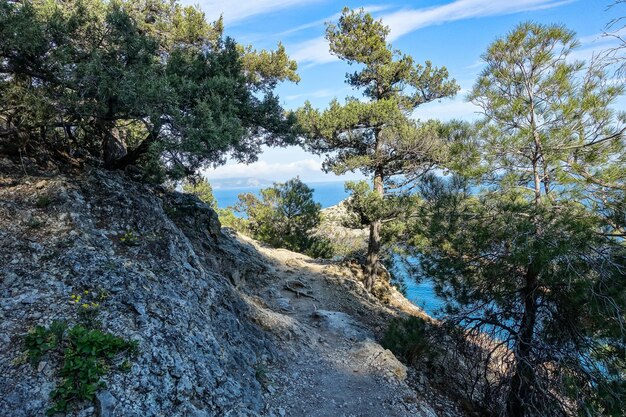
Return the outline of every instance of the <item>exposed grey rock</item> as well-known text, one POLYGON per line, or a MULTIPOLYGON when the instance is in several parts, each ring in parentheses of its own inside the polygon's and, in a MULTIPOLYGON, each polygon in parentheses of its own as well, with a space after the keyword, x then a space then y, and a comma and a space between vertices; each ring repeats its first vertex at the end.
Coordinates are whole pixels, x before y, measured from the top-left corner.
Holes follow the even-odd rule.
MULTIPOLYGON (((98 394, 97 414, 108 416, 135 416, 238 415, 241 410, 260 411, 263 407, 262 388, 256 379, 254 370, 262 355, 273 359, 275 347, 272 338, 255 325, 246 302, 230 283, 233 269, 243 278, 263 269, 260 262, 249 261, 239 245, 221 234, 217 214, 195 197, 178 193, 168 193, 128 181, 122 174, 92 170, 81 177, 72 179, 59 176, 31 181, 23 178, 0 190, 0 304, 4 316, 0 324, 0 334, 11 336, 9 340, 2 338, 0 349, 0 414, 14 417, 43 416, 50 405, 48 397, 56 382, 57 358, 45 357, 34 367, 18 359, 23 355, 21 337, 36 324, 48 325, 56 318, 78 323, 77 307, 69 303, 70 296, 85 291, 102 291, 109 295, 101 303, 100 321, 106 331, 138 341, 140 352, 129 372, 112 372, 106 377, 107 391, 98 394), (34 196, 45 194, 53 200, 46 208, 37 208, 34 196), (125 242, 120 238, 131 232, 137 242, 125 242), (27 220, 35 216, 42 220, 34 228, 27 220), (246 268, 234 267, 245 262, 246 268)), ((5 172, 1 178, 9 178, 12 173, 5 172)))
POLYGON ((407 367, 396 358, 390 350, 382 348, 379 344, 370 339, 368 339, 356 344, 351 350, 355 358, 363 365, 385 372, 387 376, 396 378, 401 381, 404 381, 407 377, 407 367))
POLYGON ((96 394, 96 398, 97 412, 98 417, 113 417, 117 402, 116 398, 108 391, 104 390, 106 391, 101 391, 96 394))

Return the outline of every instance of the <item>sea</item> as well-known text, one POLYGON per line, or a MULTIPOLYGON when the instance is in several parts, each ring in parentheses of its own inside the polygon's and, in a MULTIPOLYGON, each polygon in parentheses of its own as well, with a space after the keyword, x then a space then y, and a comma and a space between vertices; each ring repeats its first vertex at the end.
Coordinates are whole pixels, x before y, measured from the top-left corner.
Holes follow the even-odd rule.
MULTIPOLYGON (((443 301, 435 294, 432 282, 426 280, 416 281, 406 269, 399 266, 399 276, 403 280, 406 290, 406 295, 409 300, 421 308, 428 314, 434 317, 440 316, 443 305, 443 301)), ((314 199, 324 208, 336 205, 343 200, 349 195, 344 188, 344 182, 313 182, 306 184, 313 189, 314 199)), ((233 205, 237 202, 239 194, 246 193, 252 193, 258 195, 261 187, 244 187, 240 188, 224 188, 214 189, 213 193, 217 201, 219 208, 226 208, 233 205)))

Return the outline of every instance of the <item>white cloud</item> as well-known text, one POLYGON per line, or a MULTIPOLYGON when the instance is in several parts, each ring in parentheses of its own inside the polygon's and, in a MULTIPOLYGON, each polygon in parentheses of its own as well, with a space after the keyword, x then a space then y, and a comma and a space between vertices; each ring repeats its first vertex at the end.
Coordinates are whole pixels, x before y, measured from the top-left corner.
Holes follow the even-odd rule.
POLYGON ((525 0, 505 1, 483 0, 457 0, 450 3, 436 7, 416 9, 407 9, 383 16, 383 22, 391 28, 390 41, 421 28, 465 19, 485 17, 518 13, 555 7, 570 3, 577 0, 525 0))
MULTIPOLYGON (((411 9, 404 9, 382 16, 383 23, 390 27, 390 33, 389 40, 392 41, 421 28, 465 19, 485 17, 532 11, 560 6, 578 0, 456 0, 444 5, 429 8, 411 9)), ((322 36, 296 45, 292 48, 292 57, 302 64, 321 64, 338 60, 328 52, 328 44, 322 36)))
POLYGON ((579 38, 579 42, 584 46, 591 45, 602 45, 620 43, 620 39, 626 38, 626 27, 625 27, 613 32, 603 32, 579 38))
MULTIPOLYGON (((285 31, 277 34, 276 37, 288 35, 294 33, 307 29, 318 27, 322 27, 326 22, 338 20, 341 15, 341 11, 333 15, 326 18, 307 23, 285 31)), ((392 6, 388 5, 371 5, 367 6, 363 6, 364 11, 368 13, 374 13, 392 8, 392 6)))
POLYGON ((299 176, 306 181, 312 181, 322 180, 326 177, 322 171, 322 164, 320 159, 309 158, 309 159, 298 160, 289 162, 270 162, 262 160, 248 165, 235 163, 232 163, 212 169, 205 170, 204 173, 209 180, 231 178, 254 178, 273 181, 285 181, 294 177, 299 176))
POLYGON ((285 101, 292 101, 299 100, 304 98, 308 99, 315 98, 325 98, 336 97, 341 92, 346 90, 346 88, 341 89, 323 89, 316 91, 308 93, 289 95, 285 97, 285 101))
POLYGON ((453 119, 471 121, 479 118, 481 109, 477 106, 470 102, 468 102, 462 97, 455 98, 457 99, 438 102, 429 103, 421 106, 413 112, 413 117, 421 120, 436 119, 444 121, 448 121, 453 119))
POLYGON ((294 45, 289 48, 290 52, 290 57, 295 60, 300 64, 321 64, 336 61, 339 59, 335 56, 331 55, 329 51, 329 44, 323 36, 294 45))
POLYGON ((218 19, 222 14, 226 23, 230 23, 243 20, 252 16, 259 15, 275 11, 317 2, 321 0, 219 0, 182 0, 182 3, 193 5, 199 5, 206 14, 208 19, 213 20, 218 19))

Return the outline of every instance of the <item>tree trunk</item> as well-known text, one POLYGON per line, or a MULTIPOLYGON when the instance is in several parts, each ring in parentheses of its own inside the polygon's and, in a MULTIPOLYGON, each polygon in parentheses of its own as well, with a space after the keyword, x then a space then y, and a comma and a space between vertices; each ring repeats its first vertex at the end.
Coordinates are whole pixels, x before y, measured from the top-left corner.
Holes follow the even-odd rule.
MULTIPOLYGON (((381 245, 380 228, 381 230, 382 220, 376 219, 370 225, 370 229, 366 265, 366 289, 371 292, 378 272, 379 254, 381 245)), ((384 194, 382 170, 377 170, 374 177, 374 192, 378 193, 382 198, 384 194)))
POLYGON ((122 157, 111 161, 104 166, 108 169, 123 169, 130 165, 134 163, 142 156, 147 153, 151 145, 155 142, 158 137, 160 129, 155 127, 148 135, 137 147, 132 150, 128 152, 122 157))
POLYGON ((524 311, 521 322, 515 352, 515 372, 511 381, 510 390, 506 406, 508 417, 525 417, 529 415, 529 405, 532 400, 534 385, 534 368, 531 362, 531 353, 536 322, 537 308, 537 298, 538 276, 531 264, 526 275, 526 284, 522 291, 522 295, 524 299, 524 311))
POLYGON ((116 161, 126 156, 127 150, 126 145, 122 136, 117 128, 113 127, 110 130, 106 130, 104 134, 102 149, 103 147, 103 154, 104 166, 108 167, 116 161))

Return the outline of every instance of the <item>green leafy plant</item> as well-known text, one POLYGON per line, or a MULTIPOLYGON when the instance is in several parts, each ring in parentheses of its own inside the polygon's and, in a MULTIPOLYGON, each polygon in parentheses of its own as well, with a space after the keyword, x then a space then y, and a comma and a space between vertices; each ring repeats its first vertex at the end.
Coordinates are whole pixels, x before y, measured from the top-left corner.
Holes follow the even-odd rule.
POLYGON ((67 328, 67 324, 62 321, 53 321, 49 328, 42 326, 36 326, 32 331, 28 333, 25 339, 25 345, 27 349, 27 354, 32 363, 36 362, 46 353, 57 348, 67 328))
POLYGON ((28 220, 26 224, 29 228, 34 229, 38 229, 44 226, 45 224, 45 222, 44 221, 37 218, 32 218, 28 220))
POLYGON ((268 385, 270 381, 266 371, 268 371, 266 365, 262 363, 259 363, 255 368, 255 377, 260 384, 264 386, 264 387, 268 385))
MULTIPOLYGON (((96 329, 89 329, 81 325, 76 325, 69 329, 64 322, 53 322, 49 327, 37 326, 25 337, 25 346, 30 362, 36 362, 46 353, 55 353, 62 358, 62 366, 59 372, 62 382, 51 392, 50 396, 54 403, 47 411, 48 416, 60 412, 66 412, 73 403, 84 400, 92 401, 97 390, 104 385, 101 379, 107 372, 116 356, 125 354, 136 355, 138 351, 137 341, 129 341, 109 333, 96 329)), ((128 361, 124 361, 122 368, 128 370, 128 361)))

